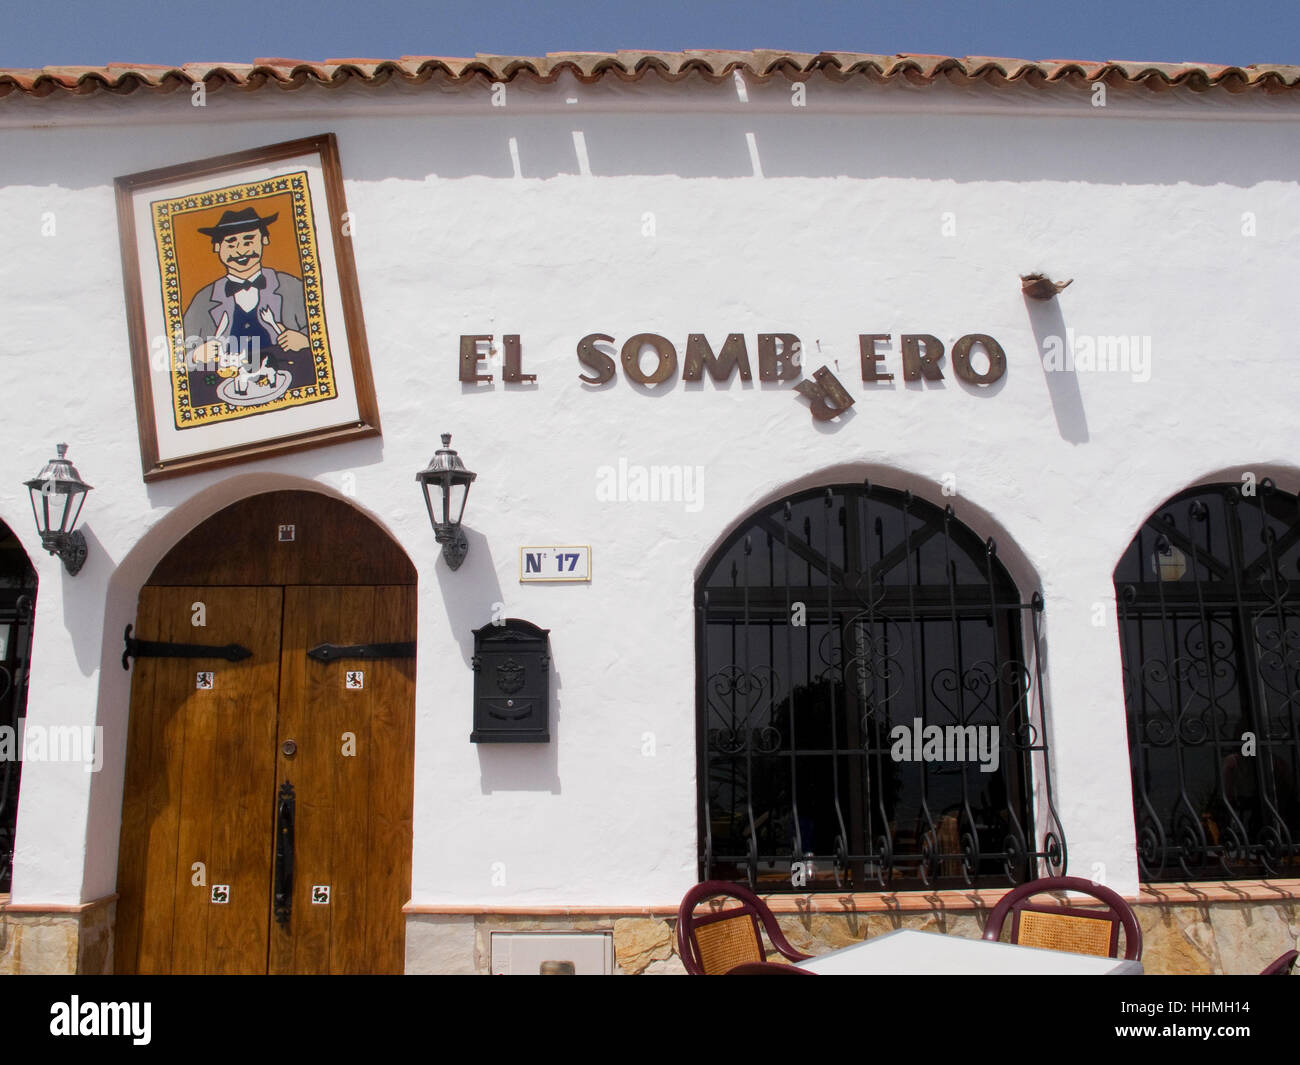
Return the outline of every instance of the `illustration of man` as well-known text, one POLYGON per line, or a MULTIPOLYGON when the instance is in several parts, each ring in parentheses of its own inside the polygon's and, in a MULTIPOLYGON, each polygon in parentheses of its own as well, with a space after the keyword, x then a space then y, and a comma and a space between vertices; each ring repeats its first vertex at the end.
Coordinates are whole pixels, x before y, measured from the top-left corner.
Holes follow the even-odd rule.
POLYGON ((302 279, 262 265, 263 248, 270 244, 269 229, 279 214, 259 215, 254 207, 225 211, 215 226, 198 228, 200 233, 211 238, 213 250, 224 268, 224 275, 198 291, 185 311, 183 322, 186 338, 203 338, 193 352, 191 366, 199 365, 190 375, 190 401, 197 405, 216 401, 216 378, 236 378, 235 394, 249 395, 249 380, 259 381, 262 389, 275 384, 278 371, 286 371, 294 387, 314 382, 302 279))

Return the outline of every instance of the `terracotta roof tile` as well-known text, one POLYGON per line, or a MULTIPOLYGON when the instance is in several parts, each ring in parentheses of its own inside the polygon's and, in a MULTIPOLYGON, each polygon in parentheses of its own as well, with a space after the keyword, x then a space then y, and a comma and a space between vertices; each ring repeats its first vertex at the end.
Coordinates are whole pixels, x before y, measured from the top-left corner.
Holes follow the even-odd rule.
POLYGON ((383 84, 393 79, 417 85, 437 76, 453 81, 529 79, 551 83, 565 71, 587 83, 611 76, 626 81, 638 81, 652 71, 670 82, 695 77, 718 82, 738 71, 757 82, 780 77, 798 81, 817 73, 835 80, 864 79, 875 84, 900 80, 923 86, 941 78, 959 84, 983 83, 997 88, 1021 82, 1035 87, 1057 82, 1073 84, 1102 81, 1113 86, 1128 84, 1159 92, 1177 87, 1203 92, 1218 88, 1233 93, 1256 91, 1271 93, 1300 90, 1300 66, 1280 65, 1223 66, 1210 64, 1125 61, 1027 60, 983 56, 885 55, 840 52, 796 53, 778 50, 729 51, 721 48, 672 52, 622 50, 616 53, 559 52, 537 57, 482 54, 471 57, 404 56, 399 59, 345 58, 316 62, 282 57, 260 58, 251 63, 193 62, 177 67, 149 64, 111 63, 104 67, 52 66, 36 69, 0 69, 0 97, 12 94, 35 96, 174 91, 204 80, 209 86, 254 91, 271 85, 287 90, 310 84, 334 87, 348 83, 383 84))

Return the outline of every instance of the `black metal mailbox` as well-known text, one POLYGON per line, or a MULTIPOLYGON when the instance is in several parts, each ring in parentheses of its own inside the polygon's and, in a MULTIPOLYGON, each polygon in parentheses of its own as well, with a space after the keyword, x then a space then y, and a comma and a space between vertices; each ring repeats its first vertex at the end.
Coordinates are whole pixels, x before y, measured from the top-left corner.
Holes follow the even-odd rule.
POLYGON ((475 674, 472 742, 549 742, 549 631, 524 620, 511 618, 500 624, 488 624, 474 631, 475 649, 472 664, 475 674))

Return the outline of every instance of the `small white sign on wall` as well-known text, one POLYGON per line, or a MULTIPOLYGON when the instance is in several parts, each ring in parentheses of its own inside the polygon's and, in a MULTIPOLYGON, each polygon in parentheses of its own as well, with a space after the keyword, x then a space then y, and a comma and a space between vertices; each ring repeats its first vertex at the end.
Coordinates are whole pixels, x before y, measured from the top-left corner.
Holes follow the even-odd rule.
POLYGON ((591 546, 525 546, 520 548, 519 577, 521 583, 544 582, 585 582, 591 580, 591 546))

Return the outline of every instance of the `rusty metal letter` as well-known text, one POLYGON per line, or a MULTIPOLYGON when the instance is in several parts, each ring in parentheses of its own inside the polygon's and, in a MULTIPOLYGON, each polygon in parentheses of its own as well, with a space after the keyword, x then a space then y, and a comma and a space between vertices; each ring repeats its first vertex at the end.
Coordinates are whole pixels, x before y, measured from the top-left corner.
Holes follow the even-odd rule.
POLYGON ((664 337, 650 333, 642 333, 629 338, 622 346, 621 355, 625 376, 637 383, 645 385, 656 385, 667 381, 677 369, 677 354, 673 345, 664 337), (640 354, 643 346, 649 346, 655 351, 658 361, 655 370, 648 375, 643 373, 640 366, 640 354))
POLYGON ((982 334, 969 334, 963 336, 955 343, 951 353, 954 371, 961 380, 978 385, 988 385, 998 380, 1004 375, 1006 368, 1005 354, 999 343, 990 336, 982 334), (977 344, 983 347, 989 359, 988 369, 982 374, 976 372, 971 365, 970 356, 972 348, 977 344))
POLYGON ((614 343, 614 337, 607 334, 593 333, 582 338, 577 344, 577 354, 580 362, 594 371, 596 376, 590 378, 580 373, 579 378, 584 383, 601 386, 614 378, 616 370, 614 360, 594 347, 597 342, 614 343))
POLYGON ((477 349, 480 341, 489 342, 493 339, 492 335, 461 335, 460 340, 460 367, 459 378, 462 383, 473 383, 492 380, 492 374, 478 374, 477 362, 487 357, 477 349))
POLYGON ((536 381, 536 374, 523 374, 521 368, 521 347, 519 334, 507 334, 503 336, 504 354, 503 381, 512 383, 536 381))
POLYGON ((824 365, 814 373, 812 381, 805 380, 795 386, 796 390, 810 400, 811 413, 816 420, 826 421, 832 419, 847 410, 855 401, 829 369, 824 365))
POLYGON ((927 334, 903 334, 900 339, 905 381, 919 381, 923 375, 926 380, 943 380, 943 375, 939 365, 944 355, 944 345, 937 337, 927 334))
POLYGON ((795 358, 800 343, 798 336, 791 334, 758 334, 758 349, 760 373, 760 381, 792 380, 800 377, 802 371, 795 358), (777 341, 780 341, 780 350, 777 349, 777 341))
POLYGON ((892 334, 860 334, 859 338, 862 372, 862 381, 867 382, 892 381, 895 376, 891 373, 882 373, 877 365, 885 357, 876 353, 876 344, 881 341, 888 342, 892 334))
POLYGON ((710 377, 717 382, 727 381, 734 370, 738 367, 740 379, 747 382, 753 380, 744 335, 739 333, 729 333, 721 351, 716 358, 705 335, 701 333, 692 333, 688 336, 683 369, 683 381, 701 381, 703 370, 707 368, 710 377))

